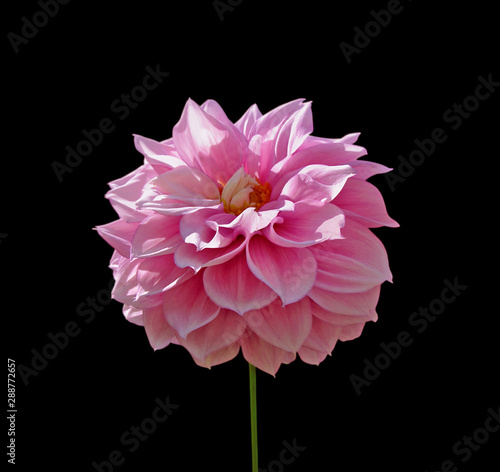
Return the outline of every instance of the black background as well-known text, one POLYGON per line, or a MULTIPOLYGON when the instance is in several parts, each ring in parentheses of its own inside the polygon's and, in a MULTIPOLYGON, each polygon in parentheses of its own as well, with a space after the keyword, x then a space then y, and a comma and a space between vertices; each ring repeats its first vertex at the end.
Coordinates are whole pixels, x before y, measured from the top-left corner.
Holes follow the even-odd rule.
POLYGON ((118 302, 101 303, 99 313, 87 324, 76 308, 100 292, 102 301, 112 273, 107 267, 112 250, 92 228, 117 218, 104 196, 108 183, 140 166, 143 157, 133 148, 132 132, 159 140, 168 139, 188 97, 200 103, 212 97, 235 122, 253 102, 264 112, 298 97, 313 101, 314 135, 336 138, 359 130, 359 144, 368 149, 368 159, 399 169, 398 155, 406 157, 415 148, 414 139, 430 138, 433 129, 442 127, 448 138, 392 191, 383 175, 370 180, 383 192, 389 213, 402 227, 375 229, 388 251, 395 284, 384 284, 378 308, 379 322, 368 324, 359 340, 338 344, 333 354, 318 367, 298 361, 280 368, 276 378, 258 371, 260 469, 279 459, 284 440, 306 448, 294 462, 273 470, 372 470, 421 472, 441 470, 442 461, 453 460, 459 471, 491 471, 498 462, 498 432, 464 463, 452 446, 484 425, 489 408, 499 409, 498 360, 495 246, 498 214, 494 182, 498 152, 497 90, 454 130, 442 115, 475 92, 479 76, 500 79, 495 63, 495 15, 488 2, 442 3, 402 0, 403 9, 348 63, 338 44, 344 41, 353 44, 354 30, 372 20, 370 11, 387 8, 387 1, 328 5, 324 2, 272 2, 245 0, 219 18, 212 2, 68 2, 15 54, 7 35, 21 32, 24 15, 29 19, 42 8, 36 1, 11 2, 4 32, 7 65, 5 69, 3 187, 0 256, 2 260, 2 307, 6 321, 7 357, 30 368, 35 351, 39 352, 72 320, 81 331, 35 375, 17 377, 16 466, 19 471, 42 467, 57 470, 93 471, 92 461, 104 462, 115 449, 126 459, 116 471, 250 470, 250 452, 247 366, 242 356, 209 371, 195 365, 186 350, 175 345, 153 353, 143 329, 125 321, 118 302), (393 342, 402 331, 409 331, 414 342, 357 396, 349 376, 362 374, 366 359, 372 362, 381 351, 380 342, 393 342), (103 118, 110 118, 116 128, 59 183, 51 163, 65 163, 65 146, 75 147, 83 139, 82 130, 95 129, 103 118), (446 278, 467 287, 422 334, 409 324, 410 314, 439 297, 446 278), (156 398, 167 398, 179 408, 133 452, 119 438, 152 414, 156 398), (147 65, 171 74, 123 119, 110 109, 111 103, 142 82, 147 65))

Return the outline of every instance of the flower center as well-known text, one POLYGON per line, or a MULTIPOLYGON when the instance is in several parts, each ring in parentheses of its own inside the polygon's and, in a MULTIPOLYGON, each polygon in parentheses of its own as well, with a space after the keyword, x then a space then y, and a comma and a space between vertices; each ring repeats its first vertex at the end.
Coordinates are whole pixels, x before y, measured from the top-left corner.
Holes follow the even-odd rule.
POLYGON ((244 172, 243 168, 240 168, 228 181, 222 190, 221 195, 221 201, 224 205, 224 211, 238 216, 241 213, 247 208, 251 207, 257 210, 266 203, 270 202, 271 189, 269 183, 261 184, 254 178, 244 172))

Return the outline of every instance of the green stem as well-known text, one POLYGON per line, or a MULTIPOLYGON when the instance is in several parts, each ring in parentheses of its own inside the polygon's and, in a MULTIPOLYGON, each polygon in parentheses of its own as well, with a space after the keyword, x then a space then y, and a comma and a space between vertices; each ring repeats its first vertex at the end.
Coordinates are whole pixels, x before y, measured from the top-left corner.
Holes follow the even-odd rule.
POLYGON ((256 367, 249 363, 249 375, 250 397, 250 408, 251 430, 252 458, 252 472, 258 472, 258 455, 257 432, 257 400, 256 377, 256 367))

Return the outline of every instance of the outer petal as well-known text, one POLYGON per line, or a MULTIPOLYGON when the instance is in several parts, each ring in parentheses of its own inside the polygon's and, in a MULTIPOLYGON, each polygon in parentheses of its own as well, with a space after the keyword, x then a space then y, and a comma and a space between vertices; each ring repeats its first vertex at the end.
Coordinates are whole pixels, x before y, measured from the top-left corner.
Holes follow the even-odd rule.
POLYGON ((353 315, 335 313, 325 309, 317 304, 311 300, 312 311, 313 317, 317 318, 327 323, 339 326, 349 325, 351 324, 362 323, 370 321, 376 321, 377 317, 375 310, 375 306, 373 307, 373 311, 371 310, 361 314, 357 314, 353 315))
POLYGON ((176 336, 175 330, 167 323, 165 319, 162 304, 156 307, 143 310, 144 316, 144 326, 149 341, 154 350, 161 349, 169 345, 176 336))
POLYGON ((257 368, 274 376, 282 363, 288 364, 294 360, 297 354, 288 352, 273 345, 267 342, 251 331, 249 331, 247 335, 242 338, 241 345, 243 354, 246 360, 257 368))
POLYGON ((372 176, 378 174, 385 173, 391 171, 392 169, 380 164, 374 162, 362 160, 358 160, 349 163, 349 165, 355 170, 356 174, 353 178, 364 180, 366 180, 372 176))
POLYGON ((341 210, 334 205, 327 203, 318 203, 311 201, 295 203, 295 212, 281 213, 279 217, 275 218, 270 225, 263 229, 263 233, 269 241, 279 246, 288 247, 305 247, 317 244, 327 240, 344 238, 341 234, 341 229, 344 225, 345 218, 341 210))
POLYGON ((198 274, 185 282, 180 286, 176 286, 164 293, 163 304, 164 311, 167 322, 175 329, 181 338, 185 338, 191 332, 210 322, 218 315, 220 308, 209 299, 204 290, 202 274, 198 274))
POLYGON ((348 164, 367 154, 366 149, 356 145, 343 143, 329 142, 319 144, 305 149, 301 149, 277 163, 272 167, 268 181, 274 187, 277 181, 287 174, 292 175, 292 171, 296 171, 310 165, 318 165, 335 166, 348 164))
POLYGON ((98 226, 95 228, 100 236, 111 246, 119 252, 119 254, 127 258, 130 257, 131 241, 136 230, 140 222, 127 223, 124 219, 119 219, 107 224, 98 226))
POLYGON ((329 355, 325 352, 319 352, 304 346, 299 349, 298 353, 303 362, 313 365, 318 365, 329 355))
POLYGON ((333 143, 339 143, 354 144, 360 136, 359 132, 355 133, 351 133, 346 135, 341 138, 326 138, 314 136, 308 136, 304 142, 301 146, 299 150, 303 150, 318 144, 333 143))
POLYGON ((173 136, 176 147, 182 159, 188 166, 198 168, 215 181, 224 185, 243 163, 245 153, 234 127, 221 122, 203 110, 193 101, 189 99, 185 106, 180 121, 173 127, 173 136))
POLYGON ((313 285, 316 277, 317 263, 311 252, 305 248, 292 248, 280 247, 275 245, 262 236, 257 235, 251 238, 247 246, 247 262, 250 269, 255 276, 274 290, 280 297, 284 305, 296 302, 305 297, 313 285))
POLYGON ((249 326, 257 335, 272 345, 290 352, 296 352, 310 334, 312 323, 312 318, 310 302, 307 297, 297 302, 283 307, 276 301, 262 309, 248 312, 243 315, 249 326))
POLYGON ((367 316, 371 319, 376 319, 375 308, 379 299, 380 289, 380 285, 366 291, 359 293, 337 293, 330 291, 313 287, 308 294, 309 298, 326 310, 339 314, 353 316, 367 316))
POLYGON ((205 359, 209 355, 234 344, 244 334, 246 327, 245 321, 238 315, 232 311, 223 309, 215 318, 201 327, 190 332, 185 339, 180 339, 181 344, 196 358, 201 360, 205 359))
POLYGON ((347 341, 352 340, 358 338, 361 334, 364 327, 365 323, 356 323, 358 324, 346 325, 348 326, 343 326, 339 338, 340 341, 347 341))
POLYGON ((378 189, 370 183, 359 179, 349 179, 340 193, 333 202, 338 206, 351 218, 355 219, 367 227, 378 227, 382 226, 399 227, 398 223, 388 216, 382 195, 378 189))
POLYGON ((194 271, 189 268, 180 268, 175 264, 173 255, 169 254, 152 258, 148 258, 143 260, 140 265, 137 272, 137 283, 139 284, 138 297, 154 295, 171 289, 183 283, 187 280, 195 275, 194 271))
POLYGON ((105 197, 109 199, 111 204, 120 217, 129 222, 140 221, 151 212, 138 210, 135 203, 138 201, 147 182, 157 175, 151 166, 143 165, 128 175, 118 180, 109 183, 111 189, 106 193, 105 197))
POLYGON ((128 321, 140 326, 143 326, 144 324, 143 310, 128 305, 124 305, 122 310, 124 315, 127 320, 128 321))
POLYGON ((343 230, 344 239, 327 241, 310 249, 318 263, 318 270, 315 283, 316 287, 341 293, 362 292, 381 284, 385 281, 392 281, 392 275, 390 271, 386 251, 383 245, 369 230, 358 223, 348 219, 343 230))
POLYGON ((134 135, 134 143, 137 150, 144 155, 146 161, 152 166, 156 173, 160 174, 168 171, 175 167, 181 166, 185 166, 185 164, 180 158, 172 143, 172 144, 161 143, 151 139, 135 134, 134 135))
POLYGON ((316 165, 309 165, 299 170, 298 173, 294 171, 283 176, 273 189, 271 199, 285 198, 295 202, 302 200, 314 200, 324 202, 331 202, 341 191, 348 178, 354 176, 355 172, 351 166, 346 165, 338 166, 316 165))
POLYGON ((117 262, 119 262, 114 270, 115 284, 112 291, 112 298, 126 305, 131 305, 135 299, 137 291, 137 273, 138 267, 141 261, 131 261, 124 257, 120 257, 117 262))
POLYGON ((245 254, 242 252, 224 264, 209 267, 205 269, 203 278, 205 290, 210 299, 220 307, 229 309, 235 311, 241 315, 247 311, 254 310, 267 306, 277 298, 277 294, 265 284, 256 278, 252 273, 248 267, 245 254))
POLYGON ((138 226, 132 240, 132 257, 149 257, 163 255, 173 253, 182 240, 179 231, 179 224, 181 217, 179 216, 162 215, 157 213, 153 213, 142 221, 138 226))
POLYGON ((203 359, 199 359, 193 356, 193 360, 195 361, 197 365, 210 369, 212 367, 229 361, 236 357, 239 352, 240 348, 240 343, 236 342, 226 347, 216 351, 209 354, 203 359))
POLYGON ((313 316, 312 319, 312 326, 309 335, 304 342, 302 347, 306 347, 320 352, 330 354, 333 350, 342 330, 342 327, 331 324, 313 316))

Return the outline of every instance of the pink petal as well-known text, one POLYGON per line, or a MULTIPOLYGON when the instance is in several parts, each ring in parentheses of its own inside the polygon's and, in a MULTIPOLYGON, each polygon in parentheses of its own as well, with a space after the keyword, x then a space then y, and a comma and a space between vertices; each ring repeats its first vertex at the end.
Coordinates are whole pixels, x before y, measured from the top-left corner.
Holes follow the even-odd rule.
POLYGON ((118 264, 114 272, 115 284, 112 290, 112 298, 124 304, 129 305, 134 301, 137 291, 137 273, 138 267, 142 261, 139 260, 131 261, 124 257, 120 257, 118 260, 118 264))
POLYGON ((140 222, 127 223, 124 219, 119 219, 107 224, 98 226, 95 228, 100 236, 111 246, 119 252, 123 256, 127 258, 130 257, 131 245, 131 241, 136 230, 140 222))
POLYGON ((361 334, 364 327, 365 323, 356 323, 358 324, 346 325, 348 326, 343 326, 339 338, 340 341, 349 341, 358 338, 361 334))
POLYGON ((236 256, 223 264, 209 267, 205 269, 203 278, 205 290, 209 298, 220 307, 232 310, 240 314, 267 306, 277 298, 277 294, 265 284, 256 278, 252 273, 248 267, 245 253, 241 252, 236 256))
POLYGON ((221 264, 235 257, 237 254, 245 249, 247 238, 239 235, 232 243, 225 247, 217 248, 208 248, 198 251, 193 244, 181 243, 176 250, 174 254, 174 259, 177 266, 182 268, 186 267, 190 267, 197 272, 203 267, 208 267, 214 265, 221 264))
POLYGON ((189 99, 185 106, 180 121, 173 127, 173 136, 175 145, 183 161, 190 167, 195 167, 217 182, 225 184, 229 179, 243 164, 245 153, 236 129, 234 125, 230 126, 226 123, 222 123, 211 115, 203 110, 193 101, 189 99))
POLYGON ((341 234, 341 229, 344 225, 344 216, 341 210, 334 205, 327 203, 311 202, 299 202, 295 204, 295 211, 291 212, 282 213, 268 226, 264 228, 263 233, 269 241, 279 246, 286 247, 304 247, 314 245, 327 240, 343 238, 341 234))
POLYGON ((289 145, 293 148, 295 144, 299 147, 305 137, 300 133, 307 134, 309 127, 312 131, 312 118, 309 117, 307 111, 302 114, 295 114, 303 108, 309 109, 310 104, 301 104, 305 99, 298 99, 280 106, 272 110, 255 121, 249 133, 250 138, 250 147, 253 152, 249 155, 245 167, 248 174, 258 177, 261 182, 266 182, 271 168, 277 160, 284 158, 289 145), (294 120, 300 121, 295 126, 293 135, 291 130, 294 120), (281 139, 279 133, 282 132, 281 139), (277 155, 278 151, 282 155, 277 155))
POLYGON ((360 136, 359 132, 355 133, 351 133, 346 135, 341 138, 326 138, 314 136, 308 136, 304 142, 298 150, 303 150, 319 144, 337 143, 354 144, 360 136))
POLYGON ((293 175, 292 171, 298 172, 298 170, 310 165, 318 165, 333 166, 346 165, 367 154, 366 149, 357 145, 341 143, 328 142, 328 143, 317 144, 309 148, 299 150, 292 155, 287 157, 273 166, 268 180, 274 188, 277 181, 286 175, 293 175))
POLYGON ((314 365, 318 365, 329 355, 325 352, 319 352, 303 346, 299 349, 298 353, 302 361, 308 364, 314 365))
POLYGON ((165 320, 163 309, 163 304, 156 307, 144 309, 144 326, 149 342, 154 350, 161 349, 169 345, 174 340, 176 335, 175 331, 165 320))
POLYGON ((301 145, 307 137, 313 130, 313 122, 311 108, 311 102, 301 104, 299 109, 295 112, 286 120, 282 123, 276 136, 275 149, 276 162, 281 160, 287 156, 293 154, 301 145))
POLYGON ((190 213, 197 211, 203 208, 219 208, 223 211, 223 205, 220 200, 220 194, 217 185, 209 178, 199 170, 183 166, 174 169, 158 176, 147 184, 144 189, 141 197, 137 202, 137 207, 147 209, 153 210, 159 213, 169 215, 178 215, 190 213))
POLYGON ((309 335, 305 340, 302 347, 304 347, 324 353, 330 354, 333 350, 339 337, 343 327, 331 324, 313 316, 312 319, 312 326, 309 335))
POLYGON ((209 369, 214 366, 222 364, 231 360, 236 357, 239 352, 240 348, 240 343, 236 341, 236 343, 209 354, 202 360, 195 357, 192 358, 196 363, 198 365, 209 369))
POLYGON ((248 140, 250 137, 250 130, 256 120, 260 118, 262 115, 256 103, 249 108, 235 124, 235 125, 245 136, 248 140))
POLYGON ((132 257, 149 257, 163 255, 173 253, 182 239, 179 233, 179 224, 181 217, 177 216, 162 215, 154 212, 139 224, 132 240, 132 257))
POLYGON ((249 330, 248 335, 243 337, 241 342, 242 352, 246 360, 257 368, 274 376, 282 363, 290 363, 295 359, 296 355, 295 353, 285 351, 267 342, 254 333, 249 330))
POLYGON ((136 134, 134 134, 134 143, 137 150, 144 155, 147 162, 152 166, 156 173, 160 174, 168 171, 175 167, 181 166, 185 166, 185 164, 180 158, 173 144, 168 145, 136 134))
POLYGON ((144 259, 141 263, 137 271, 137 282, 141 288, 138 291, 138 297, 154 295, 171 289, 185 282, 196 274, 189 268, 180 268, 175 264, 173 254, 144 259))
POLYGON ((248 143, 246 137, 242 131, 236 125, 231 122, 222 108, 215 100, 209 99, 202 104, 200 108, 225 126, 232 130, 240 142, 240 146, 246 147, 248 143))
POLYGON ((136 203, 142 195, 142 191, 147 182, 157 175, 151 166, 143 165, 123 178, 109 183, 111 189, 104 196, 109 199, 111 204, 120 217, 129 222, 140 221, 151 212, 138 210, 136 206, 136 203))
POLYGON ((250 136, 257 135, 264 135, 271 130, 277 132, 280 126, 296 112, 307 104, 303 104, 304 99, 297 99, 281 105, 280 105, 259 118, 255 121, 251 129, 250 136))
POLYGON ((177 332, 181 338, 185 338, 191 332, 210 322, 218 315, 220 308, 209 299, 204 291, 202 274, 198 274, 185 282, 179 286, 176 286, 164 293, 163 306, 166 320, 177 332))
POLYGON ((152 182, 161 192, 173 199, 177 199, 186 202, 194 203, 193 200, 201 200, 200 206, 204 204, 206 200, 216 200, 210 204, 220 202, 220 193, 216 184, 202 172, 198 169, 181 166, 158 176, 152 182))
POLYGON ((319 288, 339 293, 353 293, 366 291, 386 281, 392 281, 392 275, 389 268, 386 251, 381 242, 367 229, 355 222, 347 221, 343 231, 345 239, 327 241, 310 248, 318 264, 315 286, 319 288))
POLYGON ((392 169, 380 164, 374 162, 361 160, 357 160, 348 164, 355 170, 355 179, 366 180, 372 176, 378 174, 385 173, 391 171, 392 169))
MULTIPOLYGON (((254 208, 247 208, 230 222, 219 225, 224 228, 233 229, 238 228, 238 233, 248 236, 268 226, 275 217, 279 214, 280 210, 276 209, 272 209, 271 205, 263 211, 264 206, 257 212, 254 208)), ((283 207, 285 212, 288 205, 286 203, 283 207)))
POLYGON ((324 202, 331 202, 339 193, 342 189, 348 178, 355 175, 353 168, 347 165, 339 166, 311 165, 305 167, 297 172, 293 171, 285 175, 273 188, 271 199, 285 198, 295 202, 303 200, 314 200, 324 202))
POLYGON ((261 236, 252 236, 247 246, 247 262, 250 269, 255 276, 274 290, 280 297, 284 305, 296 302, 306 296, 314 284, 317 266, 315 258, 307 248, 291 248, 277 246, 261 236))
POLYGON ((227 221, 233 219, 235 215, 229 215, 218 210, 210 209, 204 209, 197 212, 189 214, 183 216, 180 225, 180 233, 185 242, 195 245, 198 251, 208 248, 220 248, 225 247, 231 243, 234 239, 233 231, 219 225, 216 221, 227 221))
POLYGON ((380 285, 366 291, 359 293, 336 293, 331 291, 318 288, 314 286, 308 294, 309 298, 326 310, 339 314, 353 316, 366 316, 372 319, 376 319, 375 308, 379 299, 380 289, 380 285))
POLYGON ((113 273, 115 280, 115 284, 112 291, 112 298, 126 305, 129 305, 140 309, 155 306, 161 303, 161 296, 146 297, 141 300, 137 298, 139 287, 137 281, 137 274, 139 266, 143 261, 142 259, 138 259, 131 261, 126 258, 119 256, 119 259, 115 261, 115 265, 113 268, 113 273))
POLYGON ((353 315, 343 314, 339 314, 325 309, 312 301, 311 304, 313 317, 315 317, 325 322, 335 325, 341 326, 359 323, 361 322, 376 321, 377 317, 374 305, 373 309, 361 314, 358 313, 353 315))
POLYGON ((205 359, 209 355, 236 343, 241 337, 245 333, 246 325, 245 321, 237 314, 229 310, 222 309, 214 319, 198 328, 188 333, 185 339, 180 339, 181 344, 196 358, 201 360, 205 359))
POLYGON ((125 318, 130 322, 137 325, 141 326, 145 325, 144 324, 143 310, 128 305, 124 305, 122 310, 125 318))
POLYGON ((349 179, 340 193, 333 202, 338 206, 351 218, 355 219, 364 225, 370 228, 384 226, 395 227, 399 227, 398 223, 388 216, 383 198, 379 190, 369 182, 357 179, 349 179))
POLYGON ((249 311, 242 316, 247 322, 250 329, 267 342, 286 351, 295 352, 298 350, 310 333, 312 324, 312 318, 310 300, 306 297, 295 303, 282 307, 278 300, 259 310, 249 311))

